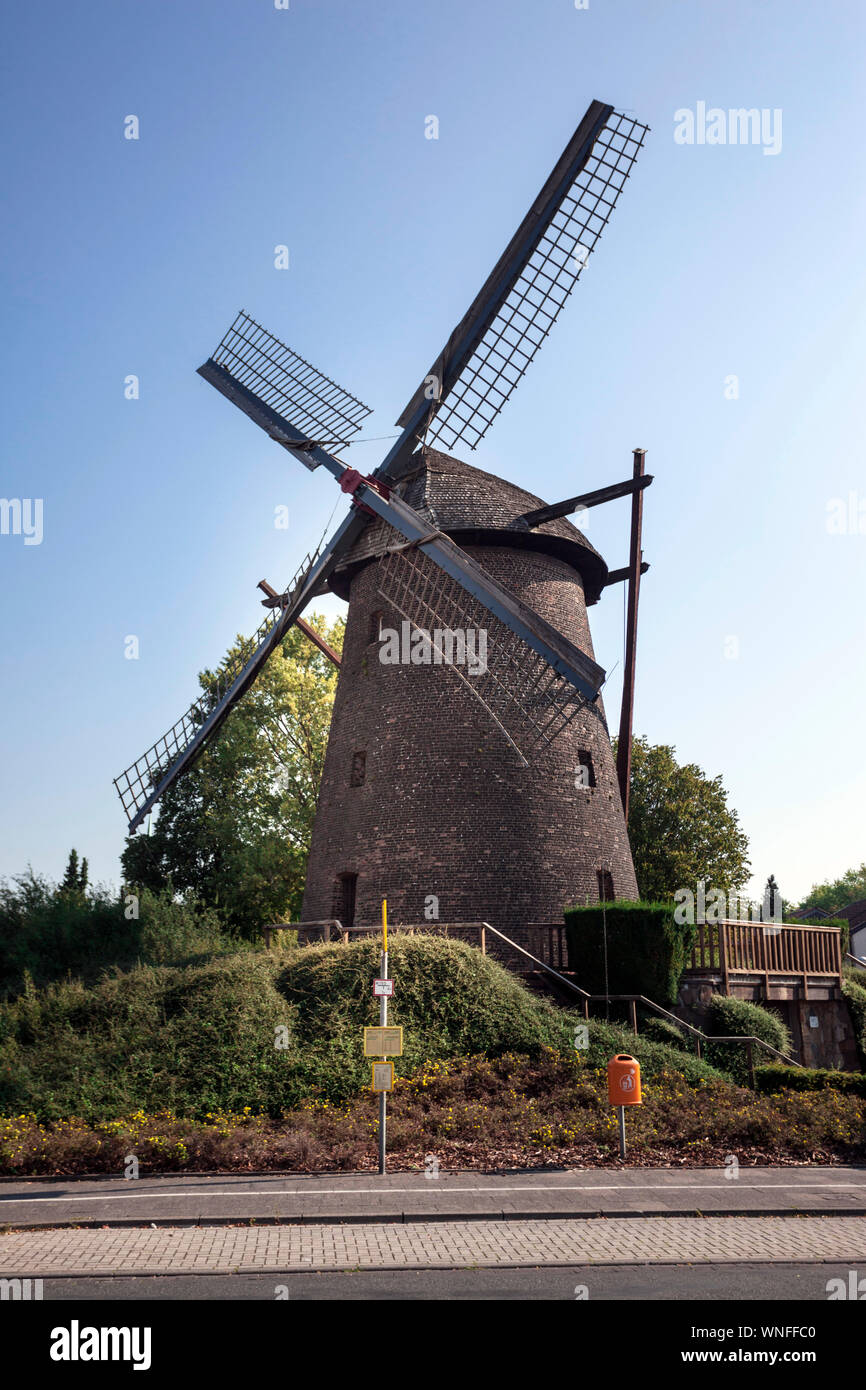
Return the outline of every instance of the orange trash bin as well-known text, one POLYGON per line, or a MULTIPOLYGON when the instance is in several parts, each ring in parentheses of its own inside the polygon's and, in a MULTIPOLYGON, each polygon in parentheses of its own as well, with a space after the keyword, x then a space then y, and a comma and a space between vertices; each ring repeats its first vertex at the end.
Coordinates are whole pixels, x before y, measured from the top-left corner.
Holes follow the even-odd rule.
POLYGON ((608 1063, 608 1081, 609 1103, 613 1106, 622 1106, 642 1103, 640 1063, 628 1054, 618 1054, 608 1063))

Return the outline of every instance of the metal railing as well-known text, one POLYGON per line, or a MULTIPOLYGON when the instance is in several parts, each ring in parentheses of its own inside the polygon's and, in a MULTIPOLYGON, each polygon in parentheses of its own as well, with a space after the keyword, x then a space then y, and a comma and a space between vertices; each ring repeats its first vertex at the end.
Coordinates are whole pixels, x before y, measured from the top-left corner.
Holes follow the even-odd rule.
MULTIPOLYGON (((638 1037, 638 1005, 660 1016, 694 1039, 696 1054, 700 1060, 705 1043, 735 1043, 745 1046, 750 1083, 754 1087, 754 1047, 758 1047, 790 1066, 803 1067, 797 1059, 787 1056, 757 1036, 708 1035, 641 994, 593 994, 584 990, 560 972, 555 966, 536 955, 487 922, 457 923, 430 923, 404 925, 394 923, 392 934, 472 934, 477 936, 477 947, 485 956, 488 952, 488 933, 530 961, 581 1001, 584 1017, 590 1020, 590 1006, 594 1003, 628 1003, 632 1031, 638 1037)), ((338 919, 325 919, 321 921, 270 924, 264 928, 266 947, 270 947, 270 932, 291 929, 298 931, 298 944, 309 944, 310 932, 320 932, 319 939, 327 942, 337 937, 344 945, 354 937, 380 934, 379 925, 343 927, 338 919)), ((532 923, 525 929, 537 932, 551 954, 565 955, 565 926, 557 923, 532 923)))
MULTIPOLYGON (((754 1088, 754 1050, 755 1044, 788 1065, 802 1067, 801 1063, 795 1059, 787 1056, 755 1035, 743 1036, 709 1036, 641 994, 620 994, 616 995, 592 994, 582 989, 549 964, 537 957, 490 924, 485 924, 487 931, 504 941, 507 945, 532 961, 582 1000, 585 1018, 589 1020, 589 1005, 594 1002, 628 1002, 630 1006, 630 1016, 633 1033, 638 1036, 637 1004, 654 1012, 693 1036, 696 1043, 696 1056, 702 1058, 702 1044, 709 1042, 734 1042, 745 1046, 750 1083, 754 1088)), ((536 926, 555 924, 532 924, 536 926)))

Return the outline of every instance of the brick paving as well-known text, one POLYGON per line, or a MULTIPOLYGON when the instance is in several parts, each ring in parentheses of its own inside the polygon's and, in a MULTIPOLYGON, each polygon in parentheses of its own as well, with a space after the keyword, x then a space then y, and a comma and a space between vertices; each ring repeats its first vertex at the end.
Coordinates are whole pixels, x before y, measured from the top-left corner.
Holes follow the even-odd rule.
POLYGON ((0 1235, 0 1275, 26 1277, 133 1274, 234 1273, 321 1269, 368 1269, 490 1267, 557 1265, 814 1261, 866 1261, 866 1217, 771 1217, 675 1217, 494 1221, 453 1221, 259 1227, 64 1228, 12 1231, 0 1235))

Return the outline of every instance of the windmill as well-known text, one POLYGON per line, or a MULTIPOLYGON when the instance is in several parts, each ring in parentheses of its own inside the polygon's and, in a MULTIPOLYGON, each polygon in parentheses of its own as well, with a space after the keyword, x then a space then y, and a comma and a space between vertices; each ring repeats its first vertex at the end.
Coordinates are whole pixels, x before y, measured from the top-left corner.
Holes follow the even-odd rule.
POLYGON ((441 878, 463 883, 447 903, 450 920, 497 917, 488 896, 498 884, 509 901, 498 917, 512 927, 517 916, 550 915, 573 896, 637 895, 600 695, 606 674, 593 658, 585 609, 609 583, 628 578, 631 661, 627 660, 626 696, 631 695, 640 557, 640 499, 651 478, 643 472, 643 451, 636 451, 632 479, 552 505, 443 453, 462 443, 474 450, 520 382, 584 269, 629 177, 648 127, 594 100, 500 259, 398 419, 400 433, 375 472, 364 477, 335 453, 348 447, 370 409, 241 311, 199 373, 305 467, 328 471, 353 501, 343 525, 302 566, 282 594, 263 581, 267 617, 246 647, 222 667, 188 712, 115 781, 132 834, 164 794, 195 762, 295 622, 313 637, 301 614, 327 588, 349 599, 349 621, 308 871, 304 918, 369 917, 386 890, 400 920, 420 917, 419 893, 438 902, 441 878), (612 573, 587 540, 564 518, 578 509, 626 495, 632 496, 632 543, 629 569, 612 573), (534 861, 546 888, 528 896, 492 847, 502 842, 513 858, 534 861), (408 661, 389 667, 368 659, 384 628, 412 641, 408 661), (459 640, 484 632, 484 668, 461 669, 459 640), (486 785, 485 812, 461 827, 462 809, 479 797, 478 777, 486 785), (495 829, 518 806, 527 823, 504 836, 495 829), (432 775, 435 798, 451 807, 440 823, 429 799, 432 775), (543 791, 550 776, 571 778, 572 786, 543 791), (443 777, 422 770, 433 748, 443 777), (560 853, 548 842, 563 817, 560 853), (440 665, 457 681, 438 680, 440 665))

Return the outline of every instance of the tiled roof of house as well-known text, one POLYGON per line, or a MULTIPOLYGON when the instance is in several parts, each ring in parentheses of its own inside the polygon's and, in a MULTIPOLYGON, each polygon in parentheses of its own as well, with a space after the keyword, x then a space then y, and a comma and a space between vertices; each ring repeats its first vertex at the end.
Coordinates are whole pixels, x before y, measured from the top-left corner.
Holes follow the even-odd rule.
POLYGON ((836 918, 846 918, 853 929, 866 923, 866 899, 861 899, 835 911, 831 915, 836 918))

